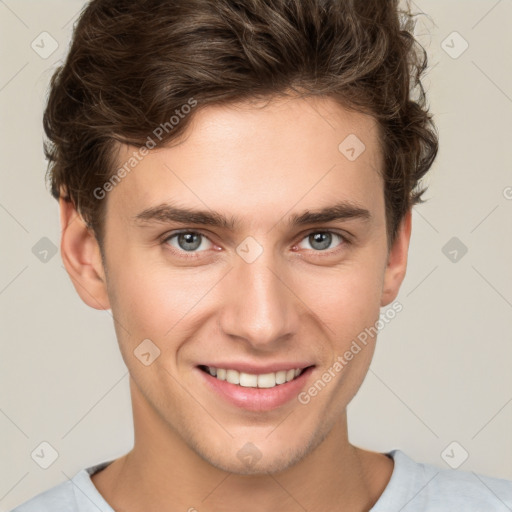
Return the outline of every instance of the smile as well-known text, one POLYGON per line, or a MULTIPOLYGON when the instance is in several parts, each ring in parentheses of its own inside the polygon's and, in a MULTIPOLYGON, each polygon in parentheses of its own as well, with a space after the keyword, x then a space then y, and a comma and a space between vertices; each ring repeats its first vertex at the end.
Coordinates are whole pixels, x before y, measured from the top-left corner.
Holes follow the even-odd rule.
POLYGON ((297 368, 261 374, 252 374, 238 371, 234 369, 226 369, 200 365, 199 368, 219 380, 243 387, 250 388, 272 388, 289 382, 300 376, 307 368, 297 368))
POLYGON ((271 411, 285 405, 296 402, 297 396, 306 387, 316 366, 304 361, 275 362, 264 366, 252 363, 238 361, 231 364, 227 361, 223 363, 219 361, 216 366, 203 364, 198 365, 195 369, 209 393, 213 393, 212 398, 226 402, 237 408, 256 412, 271 411))

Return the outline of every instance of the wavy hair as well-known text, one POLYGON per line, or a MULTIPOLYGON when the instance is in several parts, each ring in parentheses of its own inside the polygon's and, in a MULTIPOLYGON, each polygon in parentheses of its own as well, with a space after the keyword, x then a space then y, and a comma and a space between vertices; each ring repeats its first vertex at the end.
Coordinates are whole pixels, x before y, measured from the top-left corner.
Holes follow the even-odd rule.
MULTIPOLYGON (((65 62, 53 75, 43 122, 46 135, 45 154, 49 162, 47 175, 53 197, 70 200, 102 244, 105 203, 92 193, 114 174, 117 143, 143 145, 155 128, 169 121, 170 117, 193 97, 201 108, 207 105, 270 97, 293 90, 308 94, 334 98, 347 108, 373 116, 378 121, 380 142, 384 159, 383 175, 388 243, 393 244, 402 217, 414 204, 423 202, 420 181, 432 165, 438 150, 437 130, 429 113, 421 78, 427 67, 427 53, 414 37, 415 15, 408 9, 400 9, 398 0, 92 0, 84 8, 75 26, 71 46, 65 62)), ((191 112, 171 130, 164 131, 160 144, 167 144, 184 132, 194 116, 191 112)))

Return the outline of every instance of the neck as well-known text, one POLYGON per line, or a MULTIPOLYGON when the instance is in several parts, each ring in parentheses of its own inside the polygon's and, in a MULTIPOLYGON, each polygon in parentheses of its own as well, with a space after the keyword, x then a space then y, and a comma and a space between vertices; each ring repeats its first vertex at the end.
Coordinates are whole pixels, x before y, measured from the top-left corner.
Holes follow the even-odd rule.
MULTIPOLYGON (((278 510, 282 512, 340 510, 367 511, 372 507, 382 493, 391 475, 393 462, 384 455, 360 449, 348 443, 346 411, 333 428, 318 445, 296 464, 281 472, 250 475, 233 474, 217 468, 199 456, 154 410, 145 400, 137 399, 133 403, 135 442, 132 450, 92 477, 93 482, 100 492, 114 509, 128 512, 142 510, 165 512, 221 510, 225 512, 238 512, 243 504, 243 511, 278 510)), ((132 396, 139 392, 131 380, 132 396)))

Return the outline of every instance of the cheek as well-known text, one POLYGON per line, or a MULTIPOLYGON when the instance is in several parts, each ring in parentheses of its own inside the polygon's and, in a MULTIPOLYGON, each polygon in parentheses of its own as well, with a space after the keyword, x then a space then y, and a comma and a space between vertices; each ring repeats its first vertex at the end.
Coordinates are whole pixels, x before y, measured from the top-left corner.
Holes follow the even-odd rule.
POLYGON ((331 314, 334 320, 335 340, 333 344, 333 357, 330 372, 335 374, 334 380, 338 404, 348 404, 361 386, 370 365, 374 352, 378 333, 376 328, 380 313, 380 300, 382 289, 382 270, 373 260, 373 265, 358 264, 358 269, 346 274, 343 280, 344 288, 338 291, 338 300, 336 310, 331 310, 331 314))
POLYGON ((382 291, 382 271, 373 263, 362 261, 353 261, 336 269, 323 269, 312 274, 303 273, 296 281, 297 285, 297 290, 301 290, 298 294, 311 309, 329 328, 326 332, 329 338, 334 338, 343 345, 350 338, 357 335, 369 325, 373 325, 378 318, 380 310, 380 299, 382 291))
POLYGON ((180 285, 179 279, 173 279, 171 275, 142 268, 135 269, 131 267, 134 272, 119 271, 112 281, 112 292, 113 298, 111 302, 113 314, 120 322, 124 322, 131 334, 146 337, 163 338, 165 335, 184 314, 187 293, 180 285))
POLYGON ((117 329, 120 340, 132 346, 147 338, 151 339, 162 349, 167 347, 177 333, 186 338, 187 331, 191 329, 195 318, 201 314, 204 297, 220 278, 217 273, 194 269, 174 268, 161 260, 151 259, 138 254, 131 255, 127 249, 122 264, 114 268, 109 274, 109 296, 113 315, 124 328, 117 329), (130 341, 126 341, 128 330, 130 341))

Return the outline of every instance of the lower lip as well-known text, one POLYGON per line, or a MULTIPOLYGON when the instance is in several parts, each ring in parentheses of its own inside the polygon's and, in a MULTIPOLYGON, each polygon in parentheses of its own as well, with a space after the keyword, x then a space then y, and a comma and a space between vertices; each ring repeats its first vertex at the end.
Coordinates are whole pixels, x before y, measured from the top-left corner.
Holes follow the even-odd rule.
POLYGON ((297 397, 307 380, 314 367, 308 367, 301 375, 291 381, 276 386, 272 388, 247 388, 224 381, 218 379, 198 368, 196 369, 205 381, 208 386, 221 397, 237 407, 252 411, 269 411, 277 408, 297 397))

